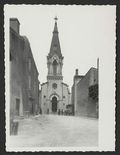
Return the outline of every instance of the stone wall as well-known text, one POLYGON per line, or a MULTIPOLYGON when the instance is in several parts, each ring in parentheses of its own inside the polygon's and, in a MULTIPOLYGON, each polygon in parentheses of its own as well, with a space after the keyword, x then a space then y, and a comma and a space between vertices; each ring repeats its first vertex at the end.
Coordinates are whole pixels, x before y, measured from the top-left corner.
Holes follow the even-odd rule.
POLYGON ((91 98, 89 96, 89 87, 98 83, 98 73, 97 69, 93 68, 91 68, 83 78, 78 82, 77 87, 77 106, 76 104, 77 108, 76 115, 80 115, 87 116, 95 117, 97 116, 96 105, 97 104, 96 101, 95 101, 91 98))
POLYGON ((20 22, 16 19, 17 21, 13 22, 11 19, 10 22, 12 21, 12 24, 10 24, 10 113, 11 118, 14 118, 15 115, 22 116, 28 114, 28 113, 35 114, 37 113, 39 102, 39 96, 38 98, 39 92, 39 88, 38 73, 34 60, 30 46, 28 39, 25 37, 20 36, 19 31, 15 30, 14 27, 18 27, 14 25, 19 23, 17 22, 20 22), (31 61, 31 68, 29 71, 29 58, 31 61), (31 78, 30 83, 29 82, 29 77, 31 78), (31 85, 30 87, 29 89, 29 85, 31 85), (33 108, 33 112, 32 110, 33 108))

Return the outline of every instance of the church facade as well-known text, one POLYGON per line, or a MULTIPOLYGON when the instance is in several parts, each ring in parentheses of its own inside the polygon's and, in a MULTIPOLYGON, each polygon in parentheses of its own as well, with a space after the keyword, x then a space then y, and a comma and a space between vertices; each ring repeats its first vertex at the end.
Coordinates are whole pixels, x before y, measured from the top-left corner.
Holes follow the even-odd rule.
POLYGON ((54 113, 54 114, 63 113, 65 112, 66 108, 67 105, 70 104, 70 95, 69 88, 67 84, 63 82, 62 68, 63 66, 63 59, 64 57, 62 55, 60 45, 58 33, 57 22, 57 18, 55 18, 55 23, 54 27, 52 40, 50 49, 49 53, 47 57, 47 65, 48 69, 47 82, 41 84, 41 109, 43 114, 54 113))

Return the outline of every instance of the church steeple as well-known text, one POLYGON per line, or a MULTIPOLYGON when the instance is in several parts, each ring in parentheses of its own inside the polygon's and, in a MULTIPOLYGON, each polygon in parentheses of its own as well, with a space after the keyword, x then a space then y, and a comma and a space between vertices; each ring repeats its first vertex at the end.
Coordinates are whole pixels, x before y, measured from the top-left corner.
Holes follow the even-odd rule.
POLYGON ((53 33, 51 45, 49 55, 48 53, 47 59, 48 73, 47 80, 61 80, 63 79, 62 74, 63 58, 62 53, 61 55, 61 51, 60 44, 58 34, 57 21, 57 17, 53 18, 55 19, 55 23, 53 33))
POLYGON ((57 22, 58 18, 57 17, 53 18, 55 19, 55 23, 54 27, 52 40, 49 54, 47 55, 50 57, 51 57, 56 54, 58 57, 62 57, 60 45, 58 34, 57 22))
POLYGON ((60 45, 59 41, 57 23, 57 17, 55 17, 55 22, 53 32, 52 40, 50 49, 49 53, 47 57, 47 65, 48 71, 47 78, 47 82, 41 85, 41 105, 42 113, 45 114, 56 114, 60 112, 58 111, 60 111, 64 112, 66 109, 66 105, 70 104, 70 95, 68 87, 69 86, 64 83, 63 82, 62 70, 63 64, 63 57, 61 53, 60 45))

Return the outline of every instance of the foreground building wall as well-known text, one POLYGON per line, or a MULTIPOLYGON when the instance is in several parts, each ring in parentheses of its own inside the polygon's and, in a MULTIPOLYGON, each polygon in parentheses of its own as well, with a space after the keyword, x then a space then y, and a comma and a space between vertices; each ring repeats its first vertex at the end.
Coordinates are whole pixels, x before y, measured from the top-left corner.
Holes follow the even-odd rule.
POLYGON ((79 76, 78 74, 74 76, 74 83, 72 89, 72 102, 74 105, 74 114, 77 115, 87 116, 94 117, 98 117, 98 69, 94 68, 91 68, 86 74, 85 76, 79 76))
POLYGON ((36 114, 38 109, 39 101, 39 88, 38 73, 34 60, 30 46, 28 39, 26 37, 20 36, 19 31, 19 27, 20 23, 19 22, 16 18, 12 18, 11 20, 10 18, 10 116, 12 120, 15 116, 22 116, 30 114, 36 114))
POLYGON ((81 79, 77 85, 77 108, 76 115, 82 115, 96 117, 97 115, 96 107, 97 105, 96 101, 93 100, 89 95, 89 87, 94 85, 97 84, 98 84, 98 76, 97 69, 95 68, 91 68, 88 72, 84 77, 84 78, 81 79))

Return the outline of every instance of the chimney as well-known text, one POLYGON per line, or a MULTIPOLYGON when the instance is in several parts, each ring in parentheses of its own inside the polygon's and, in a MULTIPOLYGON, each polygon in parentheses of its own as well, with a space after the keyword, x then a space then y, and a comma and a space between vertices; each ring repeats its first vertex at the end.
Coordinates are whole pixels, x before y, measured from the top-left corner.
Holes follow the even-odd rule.
POLYGON ((78 75, 78 69, 75 70, 75 75, 78 75))
POLYGON ((20 24, 17 18, 10 18, 10 26, 15 32, 19 34, 19 30, 20 24))

